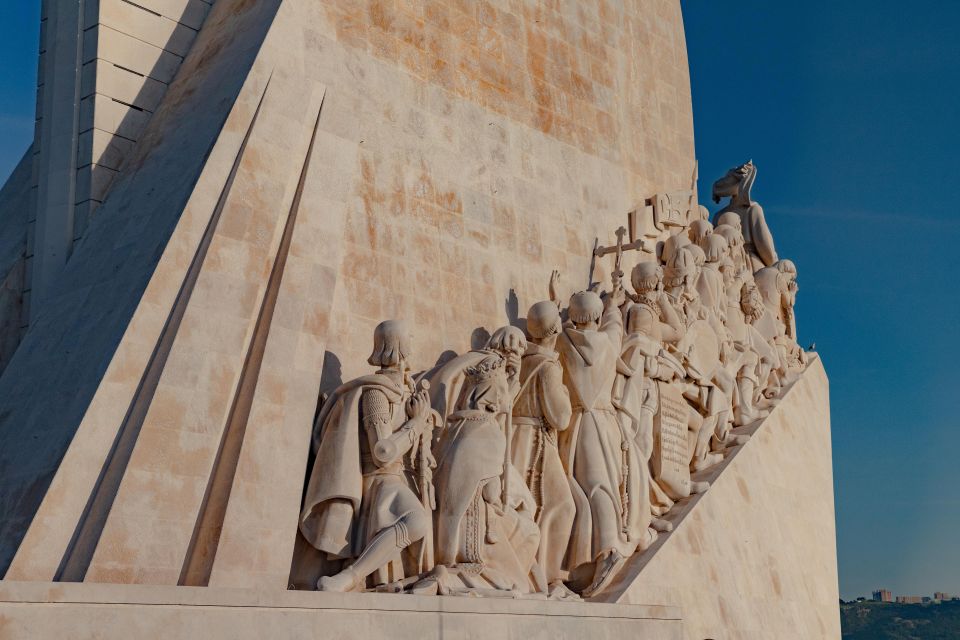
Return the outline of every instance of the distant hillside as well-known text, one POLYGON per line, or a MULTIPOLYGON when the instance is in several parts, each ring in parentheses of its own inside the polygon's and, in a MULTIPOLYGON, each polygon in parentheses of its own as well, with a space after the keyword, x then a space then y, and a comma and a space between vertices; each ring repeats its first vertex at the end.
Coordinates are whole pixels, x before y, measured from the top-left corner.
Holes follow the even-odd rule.
POLYGON ((911 605, 868 602, 861 602, 841 605, 842 639, 848 640, 960 640, 960 601, 952 601, 936 605, 911 605))

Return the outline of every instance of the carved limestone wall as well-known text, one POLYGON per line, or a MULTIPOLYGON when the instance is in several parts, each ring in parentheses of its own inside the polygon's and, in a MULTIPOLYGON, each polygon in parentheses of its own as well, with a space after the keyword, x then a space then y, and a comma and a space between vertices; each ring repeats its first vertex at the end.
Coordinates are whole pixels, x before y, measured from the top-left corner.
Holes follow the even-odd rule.
POLYGON ((587 284, 594 238, 608 244, 626 212, 657 192, 687 188, 694 163, 691 106, 679 2, 581 3, 487 2, 409 3, 222 0, 215 5, 175 80, 71 260, 70 274, 51 291, 53 309, 26 339, 24 361, 0 380, 3 503, 10 513, 2 532, 2 566, 20 546, 17 575, 43 580, 71 573, 89 580, 176 584, 210 530, 219 532, 214 564, 201 571, 213 584, 286 586, 316 395, 359 373, 373 326, 384 317, 409 318, 423 369, 445 350, 463 351, 537 301, 554 266, 587 284), (71 380, 69 398, 52 402, 46 389, 64 389, 71 380), (34 452, 29 461, 16 458, 27 446, 34 452))

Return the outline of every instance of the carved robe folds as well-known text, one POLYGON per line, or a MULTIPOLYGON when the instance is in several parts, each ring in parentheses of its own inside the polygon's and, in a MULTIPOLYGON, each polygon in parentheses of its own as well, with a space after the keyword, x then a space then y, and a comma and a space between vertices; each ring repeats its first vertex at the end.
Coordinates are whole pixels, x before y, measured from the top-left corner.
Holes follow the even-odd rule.
POLYGON ((394 537, 378 546, 394 550, 374 567, 373 585, 382 585, 426 570, 421 544, 410 544, 422 538, 429 524, 429 515, 420 498, 414 470, 407 454, 420 436, 408 426, 404 405, 411 393, 400 381, 401 375, 382 372, 354 380, 338 389, 325 405, 317 421, 319 427, 317 457, 308 484, 299 528, 308 542, 334 559, 355 560, 381 532, 394 537))
POLYGON ((637 449, 622 432, 611 398, 620 352, 622 325, 620 310, 613 308, 604 313, 600 330, 565 328, 557 343, 564 369, 566 387, 570 390, 573 412, 571 428, 561 433, 560 449, 567 471, 575 481, 572 485, 577 511, 567 560, 571 569, 596 560, 602 553, 615 550, 627 558, 636 550, 638 543, 645 539, 647 532, 637 501, 632 501, 641 491, 638 472, 641 461, 637 449))
MULTIPOLYGON (((534 500, 511 464, 506 470, 511 476, 506 506, 501 501, 506 439, 494 414, 480 410, 466 409, 452 414, 438 451, 436 534, 437 563, 458 570, 458 581, 452 591, 476 589, 513 590, 523 593, 538 591, 534 576, 540 534, 533 517, 534 500)), ((441 591, 452 583, 441 581, 441 591)))
POLYGON ((536 502, 537 510, 536 520, 541 530, 541 539, 537 557, 549 583, 565 578, 563 564, 576 512, 569 481, 562 465, 558 445, 558 433, 569 428, 572 411, 569 395, 563 384, 563 373, 556 352, 531 343, 522 359, 520 375, 521 390, 513 409, 513 434, 511 455, 514 467, 522 474, 536 502))

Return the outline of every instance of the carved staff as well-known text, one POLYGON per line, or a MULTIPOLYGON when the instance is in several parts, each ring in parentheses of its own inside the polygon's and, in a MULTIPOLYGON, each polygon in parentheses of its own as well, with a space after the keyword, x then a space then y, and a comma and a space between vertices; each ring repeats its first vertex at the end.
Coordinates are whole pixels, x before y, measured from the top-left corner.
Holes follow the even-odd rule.
MULTIPOLYGON (((420 436, 417 467, 418 475, 418 485, 422 506, 432 516, 436 508, 434 489, 432 482, 432 474, 430 454, 432 446, 433 430, 425 427, 420 436)), ((420 564, 421 572, 431 571, 434 566, 434 551, 433 526, 431 525, 428 529, 421 543, 420 564)), ((428 392, 430 388, 430 382, 425 379, 420 379, 417 385, 419 391, 428 392)), ((426 419, 436 428, 436 412, 431 409, 431 413, 426 419)))
POLYGON ((501 499, 504 509, 509 509, 509 486, 512 443, 512 420, 513 402, 511 402, 505 417, 505 433, 506 441, 504 459, 504 470, 502 478, 502 494, 501 499))

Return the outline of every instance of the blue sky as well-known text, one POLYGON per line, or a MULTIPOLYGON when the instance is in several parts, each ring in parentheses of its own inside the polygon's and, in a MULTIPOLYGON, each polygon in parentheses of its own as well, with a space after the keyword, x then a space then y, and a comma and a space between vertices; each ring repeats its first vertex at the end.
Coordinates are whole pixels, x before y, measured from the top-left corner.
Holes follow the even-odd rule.
MULTIPOLYGON (((960 186, 955 156, 960 150, 960 128, 956 114, 960 93, 960 2, 934 1, 905 4, 891 0, 773 2, 767 0, 683 0, 691 67, 702 198, 706 202, 712 180, 751 157, 760 168, 754 196, 764 207, 782 256, 794 259, 800 271, 799 331, 804 345, 815 341, 830 375, 841 596, 848 599, 882 586, 901 594, 931 594, 935 589, 960 593, 960 441, 955 368, 960 361, 957 254, 960 243, 958 207, 952 196, 960 186)), ((8 175, 32 139, 39 2, 16 0, 0 4, 0 176, 8 175)))
POLYGON ((753 158, 759 171, 753 196, 763 205, 781 254, 798 264, 801 286, 797 313, 800 336, 805 345, 815 341, 831 380, 832 424, 841 596, 851 598, 882 586, 901 594, 931 594, 936 589, 960 594, 960 426, 956 369, 960 359, 957 253, 960 248, 960 219, 954 195, 960 185, 957 157, 960 145, 957 105, 960 100, 960 2, 934 1, 908 3, 880 0, 777 2, 753 0, 683 0, 691 72, 702 197, 709 197, 710 183, 732 166, 753 158))

